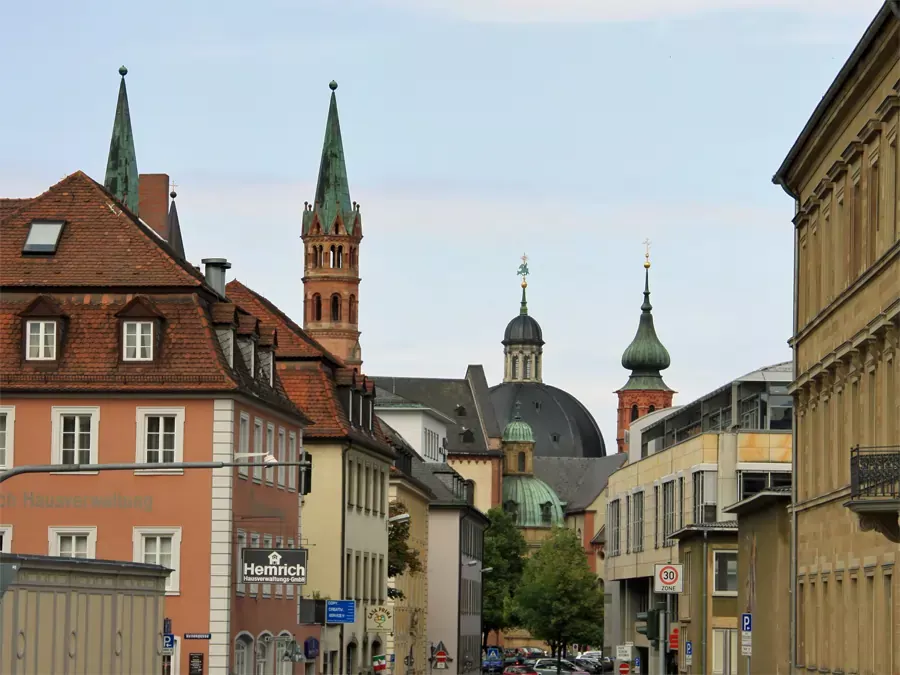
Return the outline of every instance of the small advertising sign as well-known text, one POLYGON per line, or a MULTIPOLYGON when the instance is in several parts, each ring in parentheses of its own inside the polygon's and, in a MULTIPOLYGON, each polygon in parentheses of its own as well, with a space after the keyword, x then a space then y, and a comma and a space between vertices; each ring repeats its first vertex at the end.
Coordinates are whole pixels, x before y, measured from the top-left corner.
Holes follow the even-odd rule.
POLYGON ((256 549, 246 548, 242 550, 241 570, 243 583, 303 584, 307 584, 307 549, 256 549))
POLYGON ((379 605, 368 609, 366 613, 366 630, 371 631, 393 633, 393 609, 379 605))

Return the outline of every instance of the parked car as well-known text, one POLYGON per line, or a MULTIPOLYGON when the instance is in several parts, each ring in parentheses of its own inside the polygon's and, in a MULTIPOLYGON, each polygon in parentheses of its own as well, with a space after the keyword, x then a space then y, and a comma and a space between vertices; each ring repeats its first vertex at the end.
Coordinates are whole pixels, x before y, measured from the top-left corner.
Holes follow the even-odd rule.
POLYGON ((502 675, 540 675, 532 666, 524 665, 512 665, 506 667, 503 671, 502 675))
POLYGON ((563 659, 558 662, 555 658, 542 658, 535 661, 534 668, 540 675, 555 675, 558 669, 560 673, 565 673, 568 675, 591 675, 589 672, 584 670, 567 660, 563 659))
POLYGON ((593 675, 601 675, 605 670, 601 662, 596 659, 581 657, 576 657, 573 662, 576 666, 585 670, 593 675))

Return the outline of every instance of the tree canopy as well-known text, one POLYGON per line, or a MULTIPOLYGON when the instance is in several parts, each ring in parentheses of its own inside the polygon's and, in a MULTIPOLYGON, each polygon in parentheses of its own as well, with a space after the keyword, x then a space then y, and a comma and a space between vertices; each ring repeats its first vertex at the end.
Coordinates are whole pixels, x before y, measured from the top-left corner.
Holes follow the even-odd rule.
POLYGON ((494 507, 486 513, 490 523, 484 534, 483 566, 492 570, 483 574, 482 583, 483 599, 482 614, 484 647, 490 631, 500 631, 517 625, 513 600, 521 580, 527 547, 524 537, 511 516, 499 507, 494 507))
MULTIPOLYGON (((409 572, 413 573, 422 571, 422 566, 419 556, 419 552, 408 544, 410 525, 410 520, 394 522, 389 524, 388 544, 388 569, 387 574, 389 578, 394 578, 409 572)), ((407 507, 402 502, 394 501, 389 504, 389 516, 393 517, 408 512, 407 507)), ((400 589, 394 588, 388 588, 388 596, 397 599, 401 599, 405 596, 400 589)))
POLYGON ((516 609, 521 623, 534 637, 546 641, 556 653, 560 653, 569 645, 577 643, 602 644, 604 596, 597 577, 590 569, 582 547, 573 531, 558 527, 526 563, 515 600, 516 609))

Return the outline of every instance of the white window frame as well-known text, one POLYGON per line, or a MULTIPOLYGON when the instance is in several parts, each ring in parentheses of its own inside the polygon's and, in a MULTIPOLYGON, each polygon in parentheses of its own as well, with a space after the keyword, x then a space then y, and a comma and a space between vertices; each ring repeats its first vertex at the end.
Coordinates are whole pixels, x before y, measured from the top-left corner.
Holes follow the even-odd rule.
POLYGON ((74 526, 56 527, 52 526, 48 528, 48 546, 49 556, 60 557, 59 536, 76 536, 87 535, 87 559, 96 559, 97 531, 97 526, 74 526))
POLYGON ((664 546, 672 546, 675 542, 671 536, 677 529, 677 493, 676 480, 674 478, 665 481, 661 485, 662 537, 664 546))
POLYGON ((283 427, 279 427, 278 432, 278 451, 277 458, 278 462, 277 473, 277 485, 279 489, 285 489, 285 482, 286 476, 284 463, 286 460, 286 431, 283 427))
POLYGON ((234 644, 234 675, 253 675, 254 669, 255 645, 255 638, 244 630, 235 637, 234 644), (244 668, 238 669, 237 656, 237 645, 242 644, 245 648, 244 654, 245 656, 244 663, 244 668))
MULTIPOLYGON (((289 433, 288 448, 288 463, 294 463, 298 462, 297 445, 297 434, 293 431, 289 433)), ((292 466, 288 472, 287 479, 287 490, 293 492, 297 490, 297 480, 300 467, 292 466)))
MULTIPOLYGON (((62 465, 62 434, 63 430, 62 417, 68 415, 89 415, 91 419, 90 430, 91 435, 90 456, 90 463, 98 463, 98 441, 100 414, 100 407, 96 406, 65 407, 60 406, 51 406, 51 463, 55 465, 62 465)), ((85 471, 76 473, 71 472, 66 475, 92 475, 98 473, 95 471, 85 471)))
POLYGON ((25 354, 26 361, 55 361, 57 358, 57 350, 59 326, 59 321, 55 319, 32 319, 26 321, 25 354), (31 332, 31 327, 34 325, 40 326, 38 334, 40 339, 38 356, 32 356, 30 352, 31 346, 30 342, 31 332), (53 324, 54 327, 52 340, 51 344, 52 348, 52 356, 48 357, 44 356, 44 352, 48 335, 46 328, 47 324, 53 324))
MULTIPOLYGON (((275 456, 275 425, 269 422, 266 426, 265 451, 268 455, 275 456)), ((264 469, 265 473, 265 481, 267 485, 274 485, 275 479, 275 467, 267 467, 264 469)), ((259 461, 261 458, 257 458, 259 461)))
POLYGON ((238 529, 236 535, 236 558, 234 566, 236 574, 235 585, 236 594, 243 596, 246 589, 246 585, 242 580, 242 551, 247 548, 248 540, 246 531, 238 529))
POLYGON ((700 524, 710 522, 715 522, 718 516, 718 472, 716 468, 695 468, 691 473, 692 490, 693 524, 700 524), (706 506, 716 507, 716 517, 709 521, 703 517, 706 506), (701 475, 700 480, 701 490, 698 496, 696 486, 696 476, 699 472, 701 475), (708 488, 710 484, 715 486, 715 494, 711 500, 708 495, 708 488), (710 474, 714 475, 712 479, 708 478, 710 474))
MULTIPOLYGON (((148 418, 156 416, 175 416, 175 435, 174 462, 183 462, 183 453, 185 414, 185 407, 136 407, 136 463, 147 463, 147 434, 148 418)), ((183 469, 143 469, 133 472, 138 475, 183 474, 183 469)), ((162 459, 162 449, 160 448, 160 459, 162 459)))
POLYGON ((275 666, 276 675, 292 675, 293 671, 293 665, 292 661, 283 659, 288 650, 288 642, 285 638, 292 638, 292 635, 286 631, 282 631, 274 641, 273 639, 273 644, 277 644, 275 666))
MULTIPOLYGON (((263 534, 263 542, 262 549, 269 549, 273 548, 273 540, 272 535, 268 534, 263 534)), ((263 598, 268 598, 272 597, 272 583, 262 583, 262 592, 263 598)))
MULTIPOLYGON (((256 549, 260 548, 260 535, 257 533, 250 533, 250 548, 256 549)), ((249 595, 253 597, 258 597, 259 589, 259 583, 249 583, 249 595)))
MULTIPOLYGON (((242 412, 239 418, 239 440, 238 452, 244 454, 250 454, 250 417, 248 413, 242 412)), ((238 478, 249 479, 250 466, 238 466, 238 478)), ((252 458, 246 457, 240 458, 240 462, 249 463, 252 458)))
POLYGON ((644 490, 639 490, 632 493, 631 497, 632 507, 632 553, 643 552, 644 536, 644 509, 645 503, 644 494, 644 490), (639 502, 642 508, 639 511, 636 507, 639 502))
MULTIPOLYGON (((275 584, 275 595, 278 599, 284 597, 284 584, 275 584)), ((282 549, 284 546, 284 540, 282 536, 276 536, 275 541, 275 549, 282 549)))
POLYGON ((3 457, 0 457, 0 469, 8 469, 14 466, 15 417, 15 406, 0 406, 0 416, 6 416, 6 427, 4 440, 5 446, 5 451, 3 457))
POLYGON ((254 671, 255 675, 271 675, 271 671, 273 664, 273 650, 276 643, 274 637, 270 631, 263 631, 257 638, 253 655, 254 671), (260 660, 260 649, 261 647, 265 658, 260 660), (269 636, 269 641, 263 640, 264 636, 269 636))
POLYGON ((144 537, 154 537, 167 536, 172 538, 172 550, 171 554, 172 560, 171 573, 167 576, 165 596, 180 596, 180 551, 182 535, 182 527, 133 527, 133 560, 140 563, 144 563, 144 537))
MULTIPOLYGON (((286 586, 286 598, 294 598, 294 584, 287 583, 286 586)), ((293 538, 288 538, 287 543, 287 548, 291 549, 295 549, 295 543, 293 538)))
MULTIPOLYGON (((253 453, 260 453, 264 452, 265 435, 264 428, 264 421, 259 418, 254 418, 253 439, 253 453)), ((261 483, 263 475, 263 465, 261 457, 255 457, 251 459, 254 464, 252 474, 252 478, 254 482, 261 483)))
POLYGON ((122 355, 123 361, 132 362, 146 362, 153 361, 154 357, 154 341, 156 328, 153 320, 129 320, 122 323, 122 355), (135 335, 136 341, 135 345, 136 353, 136 357, 128 358, 128 329, 131 325, 135 326, 135 335), (144 346, 141 339, 144 337, 140 327, 145 324, 150 326, 149 343, 148 347, 149 353, 148 357, 141 357, 141 351, 144 346))
POLYGON ((0 545, 0 553, 12 553, 13 527, 12 525, 0 525, 0 535, 2 535, 2 545, 0 545))
MULTIPOLYGON (((713 551, 713 567, 712 571, 713 583, 713 596, 732 597, 736 597, 738 594, 738 590, 731 591, 725 590, 719 590, 716 588, 717 576, 717 560, 719 556, 727 554, 733 556, 737 565, 738 550, 722 549, 713 551)), ((736 586, 739 584, 739 574, 737 568, 735 571, 736 586)))

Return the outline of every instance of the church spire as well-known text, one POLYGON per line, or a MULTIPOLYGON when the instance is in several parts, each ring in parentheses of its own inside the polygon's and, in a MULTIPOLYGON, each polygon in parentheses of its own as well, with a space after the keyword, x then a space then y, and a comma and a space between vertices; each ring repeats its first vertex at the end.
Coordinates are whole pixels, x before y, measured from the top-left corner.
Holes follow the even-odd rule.
POLYGON ((170 194, 171 202, 167 222, 167 240, 170 246, 182 259, 186 259, 181 230, 175 200, 177 194, 174 189, 174 184, 170 194))
POLYGON ((319 210, 323 228, 330 232, 338 213, 347 214, 352 210, 346 166, 336 99, 336 90, 338 86, 334 80, 329 83, 331 94, 316 190, 314 206, 319 210))
POLYGON ((104 185, 114 195, 134 214, 138 216, 139 196, 138 182, 139 180, 125 79, 127 68, 123 65, 119 70, 121 77, 104 185))
POLYGON ((661 372, 671 365, 670 355, 657 336, 655 329, 650 299, 649 280, 649 269, 651 265, 649 259, 649 240, 647 240, 644 266, 645 270, 645 285, 638 328, 634 338, 623 354, 622 359, 623 367, 632 371, 629 380, 624 389, 656 390, 669 391, 668 387, 662 380, 661 372))

